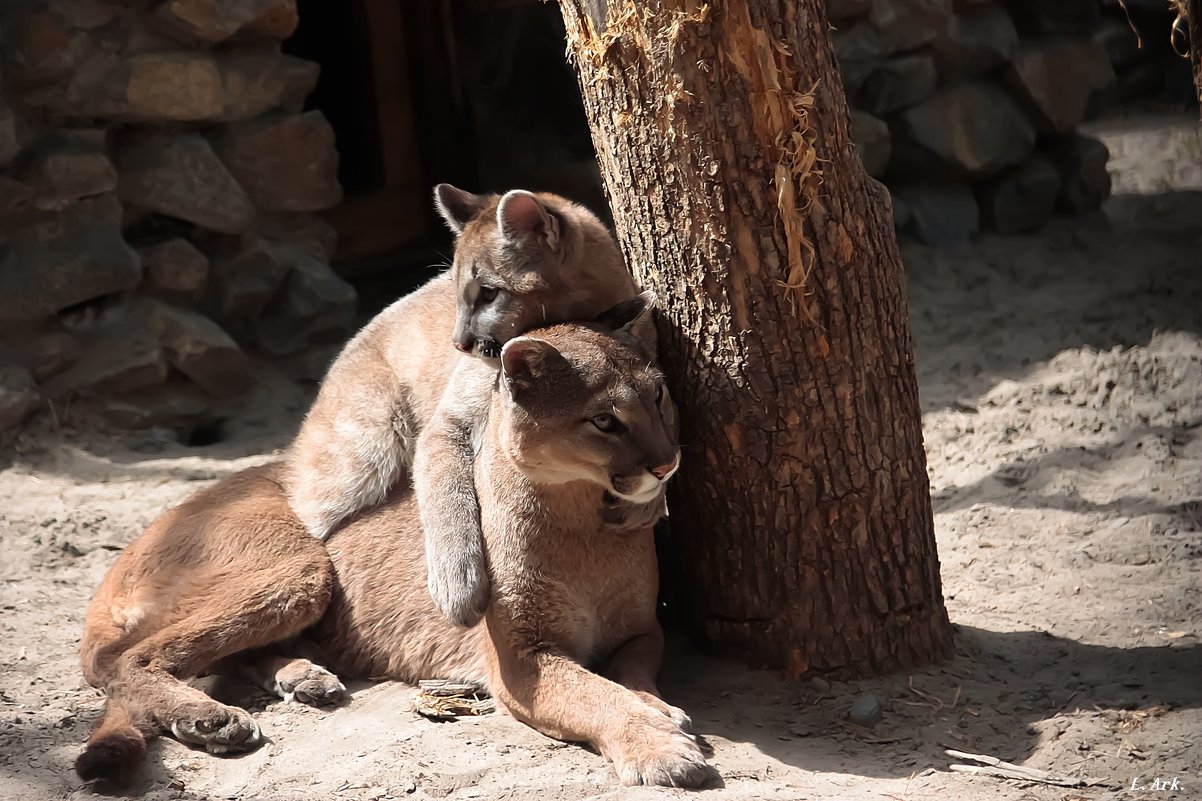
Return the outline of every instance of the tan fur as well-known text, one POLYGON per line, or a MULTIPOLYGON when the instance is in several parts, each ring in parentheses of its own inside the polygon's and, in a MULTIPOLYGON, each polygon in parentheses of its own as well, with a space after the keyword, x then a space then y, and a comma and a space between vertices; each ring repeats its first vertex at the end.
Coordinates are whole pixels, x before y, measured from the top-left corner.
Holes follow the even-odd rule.
POLYGON ((637 338, 648 322, 644 312, 611 332, 601 326, 561 326, 512 341, 502 354, 502 372, 493 389, 474 469, 495 597, 483 623, 471 629, 455 628, 439 614, 428 593, 415 494, 399 489, 386 502, 346 523, 324 546, 309 535, 286 501, 279 465, 248 470, 217 483, 156 520, 108 573, 89 610, 81 651, 86 678, 109 694, 106 716, 76 764, 84 778, 124 775, 145 754, 144 735, 165 731, 214 751, 249 749, 262 737, 247 713, 218 704, 180 681, 225 663, 240 650, 275 691, 305 701, 335 700, 341 686, 330 672, 273 644, 304 633, 328 658, 325 665, 348 677, 463 678, 486 683, 505 710, 550 736, 591 743, 613 761, 623 782, 695 786, 709 775, 684 713, 660 700, 655 683, 663 642, 654 611, 657 575, 651 528, 614 533, 604 523, 604 493, 677 452, 673 409, 637 338), (603 433, 593 420, 612 412, 626 433, 603 433))
POLYGON ((328 605, 334 583, 334 569, 322 544, 310 537, 290 509, 277 479, 277 468, 253 468, 201 492, 159 517, 120 557, 104 579, 91 604, 80 651, 85 679, 108 693, 107 711, 76 766, 82 778, 125 778, 129 765, 144 756, 144 735, 164 731, 218 753, 256 746, 262 740, 257 725, 245 711, 223 705, 179 680, 198 675, 228 656, 294 636, 319 619, 328 605))
POLYGON ((472 358, 454 349, 452 339, 479 355, 494 358, 503 343, 537 325, 593 317, 637 291, 610 234, 592 213, 558 196, 516 191, 499 196, 477 196, 443 185, 435 192, 437 205, 459 236, 452 269, 386 309, 348 344, 331 368, 289 454, 286 483, 292 506, 313 535, 324 540, 348 517, 381 501, 392 487, 409 481, 418 434, 428 428, 426 458, 414 472, 426 529, 430 592, 441 610, 456 624, 467 626, 479 620, 488 599, 477 504, 471 480, 472 442, 487 405, 486 387, 495 370, 495 361, 472 358), (500 287, 499 297, 489 304, 480 303, 481 286, 500 287))

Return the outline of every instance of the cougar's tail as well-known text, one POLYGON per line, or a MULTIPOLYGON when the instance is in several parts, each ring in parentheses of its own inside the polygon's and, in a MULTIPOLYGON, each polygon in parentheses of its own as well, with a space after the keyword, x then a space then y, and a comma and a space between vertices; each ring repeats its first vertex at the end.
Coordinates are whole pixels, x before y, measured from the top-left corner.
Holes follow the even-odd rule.
POLYGON ((127 782, 145 759, 147 752, 146 734, 136 725, 130 712, 120 699, 110 697, 106 704, 104 715, 93 731, 83 751, 75 760, 75 771, 83 781, 127 782))

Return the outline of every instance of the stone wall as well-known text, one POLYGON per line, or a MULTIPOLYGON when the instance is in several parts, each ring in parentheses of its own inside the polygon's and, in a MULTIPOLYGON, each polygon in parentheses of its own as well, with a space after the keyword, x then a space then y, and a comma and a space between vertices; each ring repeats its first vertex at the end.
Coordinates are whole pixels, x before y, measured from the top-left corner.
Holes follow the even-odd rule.
MULTIPOLYGON (((328 267, 335 236, 314 214, 340 201, 334 132, 319 112, 302 112, 319 66, 281 53, 279 45, 297 26, 296 0, 0 0, 0 433, 46 403, 87 397, 118 424, 187 427, 237 403, 250 383, 250 357, 300 355, 315 373, 324 367, 322 344, 344 340, 352 321, 356 293, 328 267)), ((959 244, 982 229, 1010 234, 1039 228, 1055 211, 1080 212, 1096 208, 1109 193, 1105 146, 1075 131, 1089 111, 1142 90, 1156 70, 1100 0, 827 0, 835 45, 852 109, 853 135, 869 172, 888 184, 898 227, 931 244, 959 244)), ((488 142, 566 155, 526 162, 482 150, 481 177, 555 188, 580 197, 602 196, 581 113, 545 120, 543 139, 531 138, 532 111, 522 107, 510 136, 494 106, 508 108, 527 92, 530 70, 498 69, 495 60, 530 58, 527 46, 497 49, 496 19, 470 3, 464 11, 464 75, 477 60, 491 87, 504 72, 515 85, 475 105, 488 142), (473 21, 482 29, 479 43, 469 37, 473 21)), ((572 77, 563 64, 562 82, 541 81, 542 108, 579 108, 572 77)), ((558 11, 533 0, 529 11, 505 5, 518 31, 540 12, 558 20, 558 11)))
POLYGON ((0 4, 0 41, 4 55, 0 85, 0 366, 0 431, 10 428, 49 399, 95 398, 101 411, 120 425, 190 426, 238 401, 251 382, 249 354, 280 356, 308 351, 317 343, 345 339, 354 313, 355 291, 329 268, 334 234, 314 213, 339 203, 338 160, 332 128, 320 113, 301 109, 318 76, 318 65, 282 54, 279 45, 297 26, 295 0, 185 0, 106 2, 98 0, 3 0, 0 4))
MULTIPOLYGON (((1097 208, 1109 193, 1105 146, 1075 131, 1092 105, 1113 91, 1117 76, 1102 31, 1102 4, 1097 0, 827 0, 835 46, 852 110, 853 135, 868 171, 890 187, 897 226, 931 245, 965 243, 981 229, 1007 234, 1033 230, 1046 223, 1056 210, 1075 213, 1097 208)), ((1109 27, 1112 46, 1127 43, 1109 27)))

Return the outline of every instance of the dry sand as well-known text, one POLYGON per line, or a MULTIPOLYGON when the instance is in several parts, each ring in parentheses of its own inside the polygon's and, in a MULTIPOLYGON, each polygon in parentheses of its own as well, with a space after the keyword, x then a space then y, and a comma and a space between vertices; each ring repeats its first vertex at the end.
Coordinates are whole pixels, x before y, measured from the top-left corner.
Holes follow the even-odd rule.
MULTIPOLYGON (((957 629, 957 655, 945 665, 878 681, 796 684, 673 647, 662 685, 671 700, 687 709, 710 746, 723 786, 697 794, 703 799, 963 799, 1192 798, 1202 796, 1202 573, 1202 194, 1115 197, 1104 217, 1061 221, 1036 237, 989 239, 959 251, 906 247, 926 438, 947 604, 957 629), (944 749, 951 747, 1085 779, 1088 786, 1065 788, 950 772, 944 749), (846 723, 848 705, 866 691, 880 698, 885 719, 870 731, 846 723), (1176 790, 1150 790, 1156 777, 1178 781, 1176 790)), ((102 700, 81 682, 75 654, 86 602, 115 556, 158 512, 214 479, 265 459, 285 444, 307 401, 306 394, 266 373, 261 404, 232 424, 223 443, 191 450, 148 432, 117 440, 80 421, 40 419, 20 436, 0 475, 0 800, 21 801, 92 797, 69 770, 102 700)), ((149 799, 555 799, 680 797, 685 791, 618 787, 606 760, 582 748, 551 741, 501 715, 437 725, 412 714, 407 686, 358 686, 349 707, 326 712, 259 698, 251 703, 270 742, 254 754, 222 760, 165 739, 156 741, 141 792, 149 799)))

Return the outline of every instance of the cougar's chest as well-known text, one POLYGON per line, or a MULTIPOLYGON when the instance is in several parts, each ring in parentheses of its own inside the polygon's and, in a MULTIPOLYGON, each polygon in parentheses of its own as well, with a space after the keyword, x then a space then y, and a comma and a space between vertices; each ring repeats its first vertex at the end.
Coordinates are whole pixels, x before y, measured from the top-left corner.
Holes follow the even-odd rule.
POLYGON ((653 616, 656 593, 654 548, 650 536, 601 534, 580 549, 568 563, 558 565, 554 571, 559 599, 558 632, 561 645, 572 657, 585 664, 594 664, 644 628, 647 620, 653 616))

